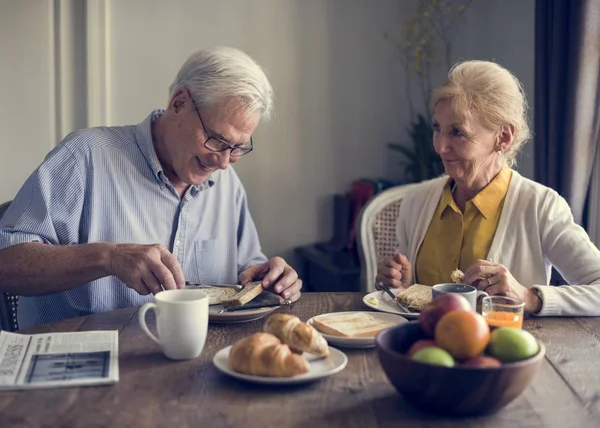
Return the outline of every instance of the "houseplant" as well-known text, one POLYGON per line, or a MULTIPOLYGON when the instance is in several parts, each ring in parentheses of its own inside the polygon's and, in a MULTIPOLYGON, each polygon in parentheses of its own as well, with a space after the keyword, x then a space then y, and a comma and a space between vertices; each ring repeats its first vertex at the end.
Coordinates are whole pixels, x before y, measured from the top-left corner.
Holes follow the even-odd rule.
POLYGON ((443 173, 443 166, 439 156, 435 153, 432 142, 431 112, 429 106, 429 100, 432 90, 432 76, 440 71, 447 72, 455 61, 453 49, 453 41, 469 7, 473 0, 414 0, 415 10, 411 17, 404 22, 402 36, 398 38, 388 32, 384 36, 393 44, 404 69, 405 87, 409 111, 408 142, 389 142, 388 147, 402 156, 400 163, 404 168, 405 182, 417 182, 438 176, 443 173), (413 100, 415 89, 422 102, 417 109, 413 100))

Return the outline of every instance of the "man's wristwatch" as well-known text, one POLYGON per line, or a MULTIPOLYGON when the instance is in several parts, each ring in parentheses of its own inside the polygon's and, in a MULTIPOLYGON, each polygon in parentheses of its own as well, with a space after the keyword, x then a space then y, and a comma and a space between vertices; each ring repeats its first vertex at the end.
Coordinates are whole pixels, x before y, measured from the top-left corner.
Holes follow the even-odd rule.
POLYGON ((540 299, 541 303, 539 310, 533 313, 539 313, 543 307, 544 301, 544 296, 542 291, 540 288, 534 287, 536 288, 531 288, 531 291, 540 299))

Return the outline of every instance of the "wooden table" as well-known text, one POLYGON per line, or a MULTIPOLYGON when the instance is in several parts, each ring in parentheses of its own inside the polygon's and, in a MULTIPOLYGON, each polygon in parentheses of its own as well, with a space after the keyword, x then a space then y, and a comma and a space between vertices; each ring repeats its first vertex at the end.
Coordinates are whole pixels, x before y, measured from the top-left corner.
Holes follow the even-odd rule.
MULTIPOLYGON (((0 427, 26 426, 73 427, 234 427, 387 427, 467 427, 474 426, 497 427, 599 427, 600 421, 600 318, 535 318, 527 321, 525 327, 547 345, 547 357, 540 372, 525 392, 503 410, 491 416, 452 420, 421 414, 408 407, 389 382, 379 365, 375 350, 344 350, 349 358, 348 366, 341 373, 315 383, 292 387, 259 386, 242 383, 218 372, 212 364, 214 354, 237 339, 261 329, 262 320, 244 324, 210 325, 205 349, 198 359, 173 363, 162 356, 160 349, 138 328, 137 309, 133 308, 64 321, 31 329, 27 333, 118 329, 120 333, 120 382, 112 386, 0 392, 0 427)), ((297 315, 304 319, 326 312, 365 309, 361 293, 308 293, 290 308, 280 309, 297 315)))

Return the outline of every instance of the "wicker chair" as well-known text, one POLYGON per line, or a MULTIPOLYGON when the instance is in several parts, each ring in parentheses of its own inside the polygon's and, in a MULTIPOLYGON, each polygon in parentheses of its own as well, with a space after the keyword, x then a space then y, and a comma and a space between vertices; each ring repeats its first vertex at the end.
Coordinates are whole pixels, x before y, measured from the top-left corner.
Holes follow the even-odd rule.
POLYGON ((417 184, 408 184, 387 189, 374 197, 367 203, 361 212, 357 221, 358 227, 358 245, 361 267, 361 291, 367 293, 375 291, 375 281, 378 263, 387 256, 394 254, 397 249, 396 227, 401 201, 407 191, 417 184))
MULTIPOLYGON (((0 293, 0 329, 10 331, 14 331, 18 330, 17 314, 18 300, 19 297, 10 293, 0 293)), ((4 203, 0 204, 0 220, 11 203, 11 201, 9 201, 4 203)))

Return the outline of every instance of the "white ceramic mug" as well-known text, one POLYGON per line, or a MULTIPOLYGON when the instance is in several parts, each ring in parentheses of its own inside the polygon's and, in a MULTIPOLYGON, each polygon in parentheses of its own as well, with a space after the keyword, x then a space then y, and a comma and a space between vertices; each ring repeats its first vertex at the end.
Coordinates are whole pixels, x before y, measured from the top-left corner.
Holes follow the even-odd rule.
POLYGON ((179 360, 195 358, 199 356, 203 349, 206 340, 208 325, 209 299, 208 295, 200 290, 183 289, 167 290, 157 293, 155 297, 155 303, 147 303, 142 306, 139 312, 139 322, 142 329, 152 339, 161 346, 164 353, 170 359, 179 360), (158 334, 158 338, 151 333, 145 321, 146 312, 152 308, 156 314, 156 322, 158 334))
POLYGON ((432 287, 432 299, 438 297, 443 294, 457 294, 461 295, 467 299, 470 304, 473 311, 476 311, 478 299, 483 296, 489 296, 486 292, 479 290, 471 285, 454 283, 444 283, 442 284, 437 284, 432 287))

